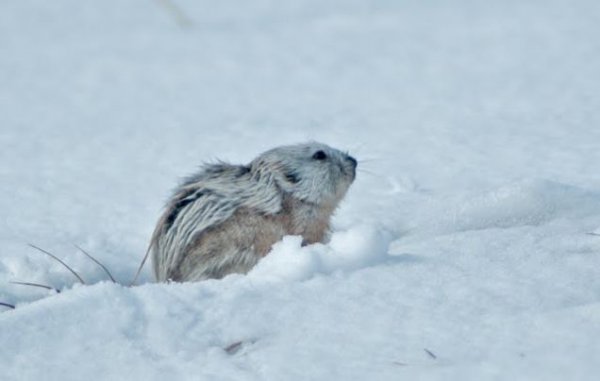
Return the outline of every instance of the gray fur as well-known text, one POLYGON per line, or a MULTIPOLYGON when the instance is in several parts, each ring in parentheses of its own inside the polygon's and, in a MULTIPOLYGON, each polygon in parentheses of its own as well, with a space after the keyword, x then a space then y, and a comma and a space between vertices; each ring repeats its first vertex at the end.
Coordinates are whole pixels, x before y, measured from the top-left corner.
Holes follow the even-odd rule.
POLYGON ((220 278, 230 273, 246 273, 285 235, 302 235, 305 244, 322 242, 328 233, 330 217, 355 178, 356 160, 347 154, 323 144, 314 142, 302 144, 278 147, 263 153, 246 166, 228 164, 223 162, 206 165, 197 173, 185 180, 175 191, 157 225, 150 244, 155 277, 159 281, 195 281, 211 278, 220 278))

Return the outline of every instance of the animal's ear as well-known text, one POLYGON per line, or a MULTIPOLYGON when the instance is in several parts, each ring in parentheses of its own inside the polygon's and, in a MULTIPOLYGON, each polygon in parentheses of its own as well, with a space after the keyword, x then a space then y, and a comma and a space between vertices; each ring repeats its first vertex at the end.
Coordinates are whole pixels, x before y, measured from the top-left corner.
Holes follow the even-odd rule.
POLYGON ((290 172, 285 173, 285 177, 287 181, 293 184, 295 184, 299 182, 300 181, 300 177, 299 176, 296 172, 292 171, 288 171, 290 172))
POLYGON ((164 227, 165 232, 168 231, 183 208, 184 208, 189 204, 199 199, 204 196, 213 193, 209 190, 197 189, 190 189, 183 192, 176 196, 175 200, 169 206, 166 215, 164 227))
POLYGON ((238 170, 236 174, 236 177, 240 177, 250 172, 251 171, 251 167, 249 166, 239 166, 238 170))

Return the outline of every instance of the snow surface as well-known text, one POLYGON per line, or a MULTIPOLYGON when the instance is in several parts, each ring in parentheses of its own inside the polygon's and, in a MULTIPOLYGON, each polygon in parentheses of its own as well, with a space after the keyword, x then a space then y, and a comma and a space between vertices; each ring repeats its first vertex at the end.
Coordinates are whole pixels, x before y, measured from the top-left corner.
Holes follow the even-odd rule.
POLYGON ((496 1, 230 0, 210 1, 174 0, 181 12, 162 0, 24 0, 0 2, 0 301, 17 305, 0 313, 0 380, 451 380, 595 380, 600 371, 600 22, 599 1, 496 1), (72 245, 80 245, 107 265, 121 284, 129 283, 142 257, 163 204, 174 185, 203 161, 219 158, 242 164, 272 146, 315 139, 352 152, 360 160, 358 177, 335 218, 331 243, 301 247, 298 237, 287 237, 247 275, 191 284, 154 284, 147 267, 138 287, 108 283, 106 274, 72 245), (89 284, 81 286, 61 265, 28 246, 29 242, 50 251, 74 267, 89 284), (16 280, 50 284, 62 293, 8 283, 16 280))

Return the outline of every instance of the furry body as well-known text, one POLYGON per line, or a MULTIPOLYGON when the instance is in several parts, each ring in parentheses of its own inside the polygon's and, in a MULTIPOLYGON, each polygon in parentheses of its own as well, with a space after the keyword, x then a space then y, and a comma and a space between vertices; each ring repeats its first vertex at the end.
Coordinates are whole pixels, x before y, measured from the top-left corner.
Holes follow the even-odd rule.
POLYGON ((308 143, 275 148, 260 155, 248 165, 234 165, 223 163, 206 165, 196 174, 185 180, 175 191, 157 225, 150 244, 155 278, 159 281, 196 281, 211 278, 220 278, 230 273, 246 273, 265 255, 270 251, 272 245, 286 235, 302 235, 304 244, 321 242, 327 237, 330 217, 355 178, 356 160, 347 154, 320 143, 308 143))

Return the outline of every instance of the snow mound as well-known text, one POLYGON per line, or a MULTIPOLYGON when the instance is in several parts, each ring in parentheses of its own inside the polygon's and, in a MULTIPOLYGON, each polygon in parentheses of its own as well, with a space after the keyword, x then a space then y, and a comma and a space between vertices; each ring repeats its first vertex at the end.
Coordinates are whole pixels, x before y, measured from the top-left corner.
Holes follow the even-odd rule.
POLYGON ((248 274, 249 278, 264 281, 298 281, 308 279, 317 274, 327 274, 340 271, 350 271, 385 262, 389 257, 388 253, 389 245, 392 240, 391 234, 375 226, 361 225, 345 231, 333 233, 329 245, 317 244, 302 247, 302 238, 298 236, 285 236, 282 241, 275 244, 271 252, 256 265, 248 274))
POLYGON ((535 226, 545 224, 554 220, 567 219, 579 219, 600 214, 600 193, 553 181, 530 179, 508 184, 487 192, 436 201, 417 218, 416 229, 426 232, 444 233, 490 229, 503 229, 522 226, 535 226))

